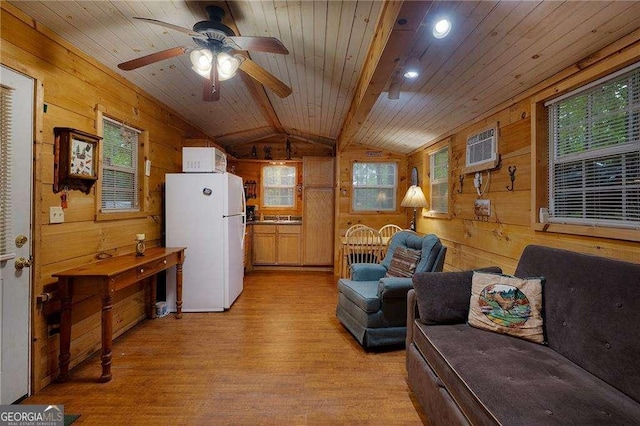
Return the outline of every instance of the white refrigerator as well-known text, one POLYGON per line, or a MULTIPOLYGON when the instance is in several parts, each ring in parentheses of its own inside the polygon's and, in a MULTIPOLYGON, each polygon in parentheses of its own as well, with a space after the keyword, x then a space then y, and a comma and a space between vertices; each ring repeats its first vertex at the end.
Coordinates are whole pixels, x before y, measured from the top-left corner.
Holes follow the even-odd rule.
MULTIPOLYGON (((230 308, 243 289, 244 264, 245 200, 242 177, 227 173, 180 173, 166 175, 165 199, 166 221, 166 246, 171 247, 186 247, 183 273, 182 312, 199 312, 222 311, 230 308)), ((175 313, 176 307, 176 296, 175 275, 168 273, 167 278, 167 308, 175 313)))

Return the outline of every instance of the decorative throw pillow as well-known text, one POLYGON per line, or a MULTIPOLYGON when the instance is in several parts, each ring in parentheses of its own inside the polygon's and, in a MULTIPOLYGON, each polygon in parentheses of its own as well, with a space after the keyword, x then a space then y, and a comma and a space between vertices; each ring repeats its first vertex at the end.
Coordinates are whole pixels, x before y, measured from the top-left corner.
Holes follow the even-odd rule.
POLYGON ((421 256, 421 250, 415 250, 403 247, 397 247, 394 251, 389 267, 385 276, 388 277, 412 277, 415 272, 416 267, 420 260, 421 256))
POLYGON ((473 276, 468 323, 472 326, 483 329, 517 337, 538 343, 544 344, 542 310, 542 290, 543 278, 534 278, 522 279, 513 276, 475 272, 473 276))

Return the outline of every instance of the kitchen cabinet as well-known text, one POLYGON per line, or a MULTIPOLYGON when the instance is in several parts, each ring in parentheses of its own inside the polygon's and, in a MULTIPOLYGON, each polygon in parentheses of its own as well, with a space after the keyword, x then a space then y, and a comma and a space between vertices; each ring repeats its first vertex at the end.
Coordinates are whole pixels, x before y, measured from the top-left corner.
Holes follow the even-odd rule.
POLYGON ((253 236, 253 265, 271 265, 276 264, 276 232, 277 228, 276 225, 253 225, 254 229, 253 236))
POLYGON ((253 265, 301 265, 301 225, 273 225, 255 224, 253 235, 253 265))
POLYGON ((278 229, 277 246, 276 250, 277 254, 277 264, 282 265, 301 265, 301 259, 300 246, 301 227, 297 225, 279 225, 278 229))

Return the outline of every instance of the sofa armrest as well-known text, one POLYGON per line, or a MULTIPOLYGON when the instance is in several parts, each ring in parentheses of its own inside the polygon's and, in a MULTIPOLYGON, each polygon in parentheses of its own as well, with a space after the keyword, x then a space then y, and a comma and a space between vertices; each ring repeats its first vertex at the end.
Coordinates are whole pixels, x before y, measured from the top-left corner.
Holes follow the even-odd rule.
POLYGON ((397 298, 406 299, 408 291, 413 288, 412 278, 396 277, 384 277, 379 280, 378 285, 378 296, 384 303, 384 299, 397 298))
POLYGON ((406 348, 410 348, 409 347, 413 340, 413 325, 415 321, 416 317, 417 307, 417 300, 416 296, 415 289, 410 289, 407 294, 407 320, 406 343, 406 348))
POLYGON ((355 281, 377 281, 386 275, 387 269, 383 266, 379 264, 369 263, 355 263, 351 265, 351 279, 355 281))
MULTIPOLYGON (((459 272, 426 272, 413 274, 413 285, 415 289, 420 322, 427 324, 447 324, 466 323, 468 316, 473 274, 474 270, 459 272)), ((476 270, 481 272, 501 273, 501 269, 497 267, 490 267, 476 270)))

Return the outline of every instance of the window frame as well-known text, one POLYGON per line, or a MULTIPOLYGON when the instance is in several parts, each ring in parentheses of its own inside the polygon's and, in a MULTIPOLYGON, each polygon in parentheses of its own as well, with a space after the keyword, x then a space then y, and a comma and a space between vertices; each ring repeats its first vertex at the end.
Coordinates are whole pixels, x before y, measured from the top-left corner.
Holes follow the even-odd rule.
POLYGON ((397 213, 399 209, 400 200, 398 195, 400 175, 399 174, 400 165, 398 161, 386 159, 385 160, 373 161, 360 161, 356 160, 351 162, 350 175, 350 185, 351 189, 350 206, 350 214, 377 214, 381 212, 388 214, 397 213), (354 178, 354 169, 356 164, 393 164, 395 171, 394 185, 376 186, 368 186, 358 187, 353 184, 354 178), (394 200, 392 209, 384 209, 360 210, 355 208, 356 195, 356 189, 360 188, 393 188, 394 200))
POLYGON ((297 207, 297 189, 299 181, 298 170, 297 164, 286 164, 266 164, 261 167, 261 183, 260 187, 262 192, 260 199, 260 209, 264 211, 272 211, 295 210, 297 207), (294 181, 293 185, 273 186, 275 188, 292 188, 292 193, 293 205, 266 205, 266 198, 267 188, 271 188, 272 186, 266 187, 265 170, 270 167, 290 167, 294 169, 294 181))
POLYGON ((531 101, 532 144, 531 153, 532 186, 531 195, 531 226, 533 230, 541 232, 586 236, 631 241, 640 241, 640 228, 617 227, 597 225, 589 225, 549 222, 541 210, 549 207, 549 194, 550 146, 548 125, 549 119, 548 113, 545 103, 566 96, 574 91, 582 89, 589 85, 597 84, 598 80, 611 75, 638 61, 639 57, 632 59, 613 61, 609 70, 604 72, 600 69, 588 68, 561 81, 552 86, 545 89, 532 96, 531 101))
POLYGON ((428 194, 424 194, 429 198, 429 209, 423 209, 422 216, 437 219, 451 219, 452 203, 451 190, 451 169, 452 147, 451 138, 446 138, 446 139, 436 143, 427 148, 424 152, 423 163, 424 163, 425 175, 428 179, 428 185, 424 185, 428 188, 428 194), (432 201, 432 172, 432 156, 446 149, 448 158, 447 173, 447 213, 432 211, 433 202, 432 201))
MULTIPOLYGON (((102 204, 103 161, 103 147, 102 142, 98 144, 99 159, 98 170, 98 183, 94 186, 96 195, 95 210, 95 215, 96 221, 115 220, 119 220, 144 217, 148 216, 148 205, 147 196, 149 193, 149 177, 145 172, 145 163, 149 158, 149 132, 145 130, 137 129, 141 131, 138 135, 137 171, 138 189, 138 211, 132 211, 112 210, 102 211, 102 204)), ((96 131, 98 136, 104 137, 104 129, 103 120, 105 117, 114 121, 125 123, 126 120, 119 119, 118 117, 105 114, 102 106, 96 105, 96 131)))

